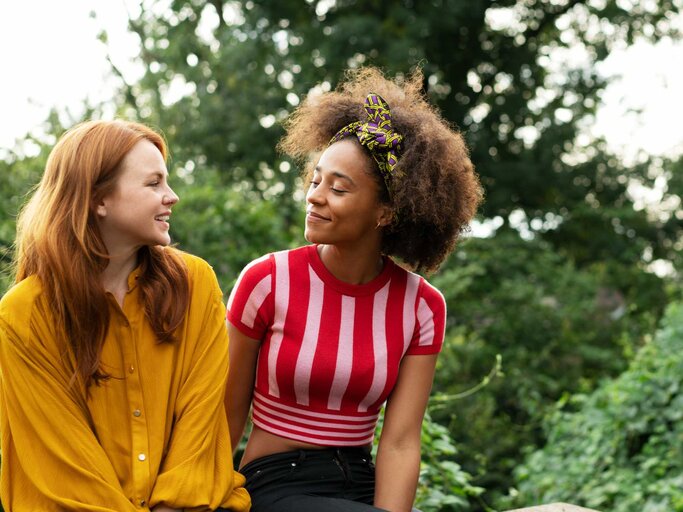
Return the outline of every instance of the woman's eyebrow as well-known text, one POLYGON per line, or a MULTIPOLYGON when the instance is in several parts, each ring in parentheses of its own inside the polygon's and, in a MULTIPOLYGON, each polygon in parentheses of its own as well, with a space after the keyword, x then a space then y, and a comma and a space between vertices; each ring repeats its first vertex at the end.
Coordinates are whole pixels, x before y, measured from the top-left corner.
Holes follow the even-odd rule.
MULTIPOLYGON (((339 171, 329 171, 329 175, 330 174, 335 177, 346 180, 352 184, 355 185, 354 181, 351 177, 346 174, 339 171)), ((317 166, 314 169, 315 172, 322 173, 321 167, 317 166)))

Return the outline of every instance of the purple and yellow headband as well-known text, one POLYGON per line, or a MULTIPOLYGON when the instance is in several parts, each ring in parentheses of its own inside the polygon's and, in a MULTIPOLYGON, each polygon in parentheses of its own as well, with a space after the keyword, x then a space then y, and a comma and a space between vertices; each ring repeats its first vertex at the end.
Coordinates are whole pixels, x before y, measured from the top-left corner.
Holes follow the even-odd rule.
POLYGON ((367 114, 367 120, 350 123, 338 131, 328 143, 331 144, 349 136, 356 136, 361 145, 368 149, 379 168, 388 190, 391 191, 390 182, 397 165, 399 157, 403 149, 403 136, 393 130, 391 111, 385 100, 377 94, 371 92, 365 100, 364 107, 367 114))

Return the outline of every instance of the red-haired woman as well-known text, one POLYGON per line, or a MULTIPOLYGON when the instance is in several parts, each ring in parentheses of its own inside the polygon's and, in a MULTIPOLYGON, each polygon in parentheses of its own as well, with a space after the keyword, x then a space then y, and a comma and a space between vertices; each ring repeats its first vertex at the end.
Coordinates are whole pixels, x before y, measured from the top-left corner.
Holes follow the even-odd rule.
POLYGON ((254 512, 411 510, 419 474, 421 424, 433 380, 436 358, 444 340, 445 304, 441 293, 420 276, 405 269, 434 271, 449 253, 474 214, 481 197, 480 186, 461 135, 451 129, 422 96, 422 75, 418 72, 402 83, 388 80, 373 68, 351 74, 339 90, 307 98, 290 118, 281 148, 292 156, 309 159, 305 175, 308 185, 305 236, 311 245, 264 256, 245 267, 231 295, 228 307, 231 358, 238 371, 230 373, 226 401, 233 444, 240 439, 251 404, 253 425, 242 462, 254 512), (374 471, 369 451, 380 409, 387 402, 374 471))
POLYGON ((178 198, 168 184, 165 143, 157 133, 140 124, 121 121, 85 122, 66 133, 53 149, 40 184, 20 215, 17 234, 16 283, 0 301, 0 429, 2 433, 1 497, 6 511, 94 511, 249 510, 249 501, 241 476, 232 470, 227 421, 221 407, 228 368, 228 340, 223 315, 222 296, 212 269, 202 260, 168 247, 170 213, 178 198))

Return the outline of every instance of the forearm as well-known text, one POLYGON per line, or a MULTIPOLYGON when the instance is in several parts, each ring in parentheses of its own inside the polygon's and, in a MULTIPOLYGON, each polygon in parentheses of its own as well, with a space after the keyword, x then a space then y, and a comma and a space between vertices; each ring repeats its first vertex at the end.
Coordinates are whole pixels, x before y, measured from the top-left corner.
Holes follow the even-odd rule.
POLYGON ((380 442, 376 460, 376 485, 374 505, 379 508, 394 512, 411 512, 413 505, 418 481, 420 466, 420 447, 419 442, 400 446, 390 446, 384 445, 380 442))

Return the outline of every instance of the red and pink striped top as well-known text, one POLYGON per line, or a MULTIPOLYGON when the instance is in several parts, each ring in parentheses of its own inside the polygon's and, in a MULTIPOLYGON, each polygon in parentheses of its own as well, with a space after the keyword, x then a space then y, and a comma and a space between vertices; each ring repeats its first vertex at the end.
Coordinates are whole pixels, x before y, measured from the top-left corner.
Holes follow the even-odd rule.
POLYGON ((287 438, 325 446, 356 446, 371 443, 380 409, 396 383, 400 361, 404 355, 434 354, 440 351, 443 342, 445 323, 445 302, 440 292, 419 276, 401 268, 387 257, 381 274, 367 284, 353 285, 338 280, 327 270, 320 259, 315 244, 296 249, 269 254, 250 263, 242 272, 228 300, 228 320, 244 334, 261 342, 256 374, 252 415, 254 424, 271 433, 287 438))

